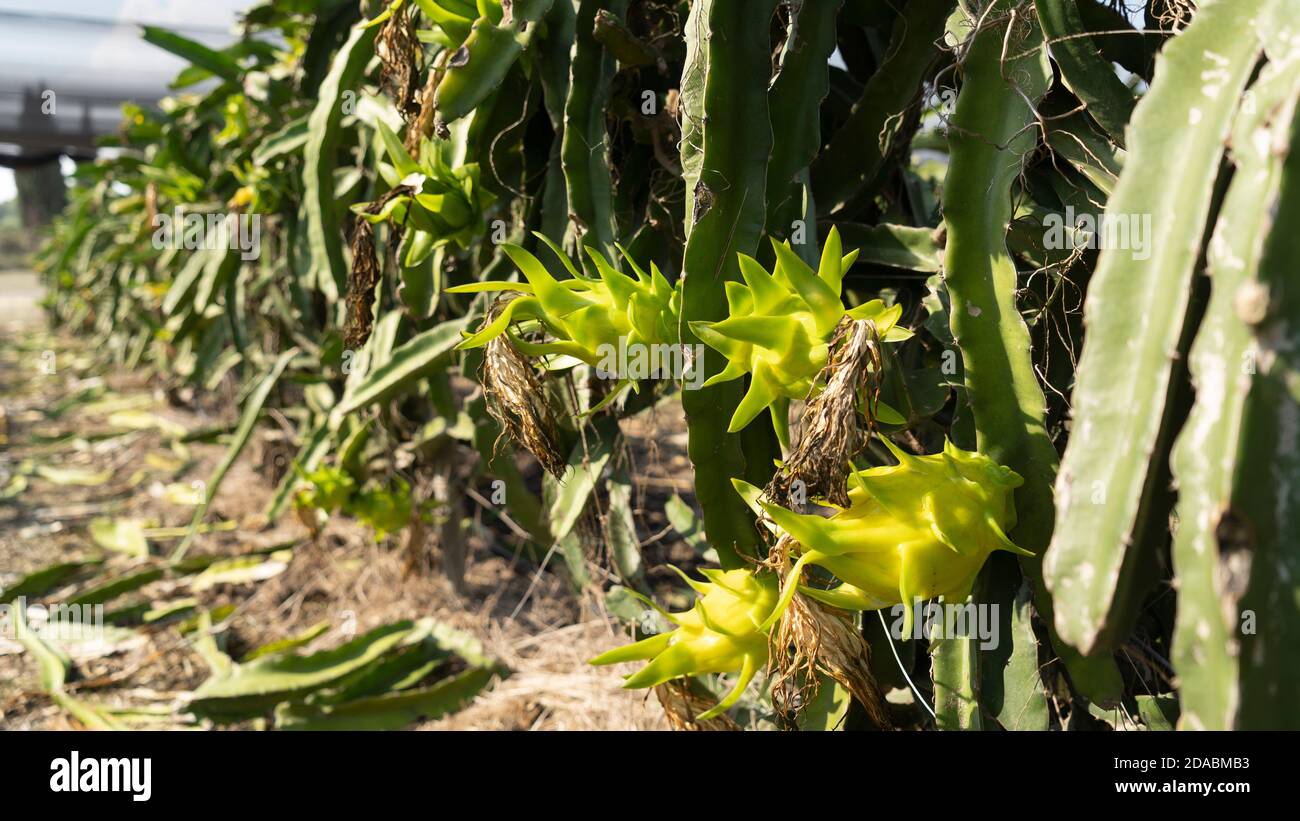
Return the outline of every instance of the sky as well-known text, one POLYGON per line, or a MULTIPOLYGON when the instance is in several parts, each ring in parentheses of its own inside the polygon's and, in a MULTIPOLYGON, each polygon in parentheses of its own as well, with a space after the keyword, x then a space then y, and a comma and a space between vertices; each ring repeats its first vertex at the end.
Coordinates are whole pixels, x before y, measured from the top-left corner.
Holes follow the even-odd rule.
MULTIPOLYGON (((211 44, 229 43, 238 12, 251 5, 252 0, 0 0, 0 104, 10 101, 26 87, 57 89, 74 86, 83 93, 107 93, 156 98, 163 94, 167 84, 183 66, 183 62, 139 39, 139 24, 144 23, 175 29, 181 34, 211 44)), ((15 196, 12 172, 0 167, 0 202, 15 196)))

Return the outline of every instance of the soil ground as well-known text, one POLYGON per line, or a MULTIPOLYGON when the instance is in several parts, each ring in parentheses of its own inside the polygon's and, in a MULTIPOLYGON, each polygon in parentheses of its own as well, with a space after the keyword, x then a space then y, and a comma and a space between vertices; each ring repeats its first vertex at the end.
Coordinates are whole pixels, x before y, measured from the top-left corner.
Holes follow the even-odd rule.
MULTIPOLYGON (((311 625, 327 621, 329 628, 299 652, 326 649, 377 625, 430 616, 470 634, 512 671, 458 712, 417 726, 430 729, 665 729, 660 705, 648 691, 624 691, 619 686, 628 667, 591 668, 585 660, 628 639, 616 621, 603 613, 598 597, 576 595, 562 574, 546 572, 512 555, 508 538, 496 538, 484 527, 472 528, 463 589, 458 594, 434 561, 431 568, 412 571, 400 545, 376 542, 367 529, 336 516, 316 538, 290 513, 268 526, 262 513, 274 490, 256 446, 249 446, 230 471, 206 518, 217 527, 199 536, 190 554, 234 556, 287 543, 296 545, 281 572, 270 578, 195 590, 187 579, 164 578, 129 594, 127 602, 161 603, 192 595, 207 610, 234 605, 220 633, 227 653, 237 659, 250 648, 297 635, 311 625)), ((212 409, 175 406, 160 383, 137 373, 106 370, 96 350, 43 328, 37 281, 28 273, 0 274, 0 490, 22 473, 27 488, 0 503, 0 588, 51 564, 103 558, 98 578, 160 561, 178 541, 164 532, 150 540, 150 557, 133 557, 99 549, 88 529, 95 519, 127 518, 163 528, 188 525, 193 508, 177 501, 175 490, 208 478, 226 451, 222 442, 194 442, 177 449, 159 428, 120 431, 120 411, 145 411, 188 432, 236 421, 233 397, 212 403, 212 409), (30 470, 34 464, 77 473, 79 484, 59 483, 30 470)), ((92 705, 133 711, 154 727, 195 726, 185 709, 189 694, 211 674, 194 643, 171 624, 133 628, 74 655, 68 693, 92 705)), ((0 729, 69 729, 83 726, 52 701, 41 686, 37 663, 11 636, 0 635, 0 729)), ((686 477, 682 420, 669 418, 665 430, 642 430, 640 487, 650 487, 659 500, 686 477)), ((638 511, 648 547, 672 556, 690 550, 665 532, 661 518, 638 511)), ((64 582, 47 597, 57 602, 93 584, 83 573, 64 582)))

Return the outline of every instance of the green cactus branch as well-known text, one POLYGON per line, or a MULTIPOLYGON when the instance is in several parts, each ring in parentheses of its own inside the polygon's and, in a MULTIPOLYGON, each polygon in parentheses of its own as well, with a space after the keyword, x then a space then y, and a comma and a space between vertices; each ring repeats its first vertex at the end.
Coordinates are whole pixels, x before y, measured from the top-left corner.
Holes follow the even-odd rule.
POLYGON ((1141 534, 1148 510, 1159 491, 1171 432, 1179 422, 1172 406, 1196 267, 1233 115, 1261 51, 1251 20, 1268 5, 1268 0, 1202 3, 1191 25, 1161 52, 1153 85, 1135 111, 1128 160, 1105 214, 1129 227, 1150 224, 1149 259, 1133 244, 1104 250, 1090 284, 1085 313, 1086 337, 1073 396, 1073 424, 1057 487, 1057 527, 1043 570, 1054 599, 1064 603, 1056 612, 1056 627, 1063 639, 1081 652, 1113 649, 1130 624, 1143 590, 1140 580, 1156 546, 1141 534))
MULTIPOLYGON (((1257 465, 1242 448, 1242 431, 1247 405, 1261 401, 1253 385, 1259 348, 1254 329, 1237 313, 1237 296, 1259 286, 1258 272, 1270 230, 1281 223, 1273 212, 1279 205, 1282 164, 1272 149, 1286 140, 1300 90, 1300 62, 1285 70, 1271 63, 1250 90, 1254 110, 1239 112, 1233 131, 1232 158, 1237 168, 1209 246, 1207 265, 1213 292, 1190 354, 1190 371, 1199 397, 1173 449, 1172 466, 1180 496, 1173 559, 1180 586, 1172 659, 1181 682, 1180 725, 1190 729, 1231 730, 1237 723, 1240 708, 1241 640, 1236 618, 1245 589, 1230 589, 1230 577, 1242 555, 1229 552, 1242 546, 1236 533, 1221 537, 1221 527, 1241 527, 1226 512, 1233 510, 1234 495, 1246 492, 1239 478, 1255 473, 1257 465)), ((1261 569, 1252 565, 1252 577, 1261 569)))
MULTIPOLYGON (((701 0, 693 5, 686 27, 688 58, 682 82, 683 126, 683 166, 686 171, 688 236, 684 260, 683 321, 717 321, 726 315, 725 282, 740 280, 737 252, 754 253, 765 224, 765 185, 771 145, 767 84, 769 72, 768 23, 777 1, 701 0)), ((696 494, 704 514, 706 533, 726 568, 738 566, 740 555, 756 556, 760 551, 760 538, 748 509, 731 487, 732 477, 762 475, 762 483, 770 477, 774 445, 764 437, 762 420, 742 434, 727 434, 730 419, 744 392, 740 380, 682 393, 682 401, 689 424, 689 455, 696 472, 696 494)), ((722 370, 722 356, 706 347, 703 359, 706 376, 722 370)))
POLYGON ((821 146, 819 110, 829 90, 829 60, 836 46, 836 20, 843 0, 828 0, 820 3, 802 3, 791 22, 780 60, 780 69, 769 94, 770 119, 772 124, 773 146, 767 173, 767 232, 780 239, 788 239, 794 220, 804 220, 806 238, 795 249, 806 262, 816 265, 819 254, 807 179, 799 175, 808 168, 821 146))
POLYGON ((866 84, 847 121, 837 131, 812 165, 812 188, 822 213, 831 213, 843 207, 877 176, 889 155, 899 147, 892 139, 893 133, 917 101, 918 89, 927 73, 938 61, 940 54, 937 44, 944 33, 945 24, 955 5, 953 0, 911 0, 904 7, 895 24, 885 61, 866 84))
MULTIPOLYGON (((974 413, 978 449, 1023 475, 1026 484, 1017 494, 1018 523, 1011 535, 1036 557, 1021 559, 1021 566, 1033 586, 1038 613, 1051 625, 1053 606, 1041 583, 1040 561, 1052 535, 1052 489, 1058 458, 1044 425, 1045 402, 1031 358, 1028 331, 1016 301, 1018 272, 1006 246, 1006 231, 1012 215, 1011 189, 1037 139, 1036 114, 1029 104, 1042 98, 1050 75, 1045 53, 1035 48, 1042 38, 1031 16, 1014 16, 1025 9, 1005 0, 994 5, 988 19, 1001 21, 975 31, 962 65, 962 87, 950 128, 950 165, 944 187, 943 210, 948 236, 945 257, 945 279, 951 301, 951 328, 964 360, 966 390, 974 413), (1003 64, 1004 42, 1009 40, 1020 59, 1003 64)), ((1119 675, 1107 659, 1088 660, 1055 646, 1075 681, 1102 699, 1118 697, 1119 675)))
POLYGON ((1295 580, 1300 577, 1300 461, 1300 354, 1300 331, 1295 324, 1300 313, 1300 297, 1295 286, 1295 265, 1300 256, 1300 233, 1294 229, 1300 217, 1300 122, 1296 101, 1300 93, 1294 69, 1300 55, 1294 38, 1285 39, 1286 26, 1295 24, 1296 3, 1277 3, 1270 27, 1260 27, 1265 36, 1276 36, 1266 47, 1291 76, 1289 98, 1279 113, 1278 137, 1271 150, 1281 162, 1276 203, 1255 281, 1246 283, 1235 294, 1236 319, 1250 326, 1253 337, 1250 350, 1255 368, 1242 416, 1238 453, 1242 468, 1236 474, 1229 514, 1217 533, 1224 576, 1243 558, 1233 551, 1250 551, 1250 579, 1240 602, 1241 616, 1253 618, 1253 624, 1240 623, 1242 668, 1238 728, 1245 729, 1300 729, 1300 721, 1289 695, 1300 690, 1300 659, 1294 649, 1300 644, 1300 606, 1295 591, 1295 580))
MULTIPOLYGON (((608 258, 614 258, 616 233, 613 212, 613 182, 611 176, 605 118, 616 61, 593 34, 597 11, 608 4, 611 12, 622 15, 626 7, 626 0, 610 4, 589 0, 583 0, 577 5, 570 77, 565 105, 561 155, 569 202, 569 218, 575 222, 583 245, 592 247, 608 258)), ((590 264, 583 254, 583 265, 590 264)))

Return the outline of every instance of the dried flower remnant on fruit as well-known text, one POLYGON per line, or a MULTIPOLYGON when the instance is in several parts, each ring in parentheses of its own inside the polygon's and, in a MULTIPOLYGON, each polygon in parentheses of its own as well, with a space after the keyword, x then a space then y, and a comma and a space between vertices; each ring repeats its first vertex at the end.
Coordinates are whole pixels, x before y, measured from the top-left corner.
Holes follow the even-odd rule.
POLYGON ((342 334, 344 342, 350 349, 358 349, 369 339, 374 323, 373 307, 376 297, 376 289, 380 280, 380 271, 374 241, 374 223, 363 215, 374 216, 380 214, 391 200, 409 195, 410 189, 405 186, 398 186, 363 208, 354 226, 351 241, 352 266, 348 281, 346 323, 342 334))
POLYGON ((374 229, 370 222, 360 218, 354 226, 351 243, 352 266, 348 282, 347 303, 347 320, 342 334, 344 342, 350 349, 360 348, 369 339, 374 321, 372 310, 375 299, 375 293, 380 277, 373 235, 374 229))
POLYGON ((845 688, 865 710, 870 721, 877 729, 888 729, 891 725, 882 696, 870 670, 870 648, 847 614, 797 593, 784 611, 772 636, 774 672, 771 677, 771 693, 778 712, 785 714, 811 702, 816 697, 819 681, 818 673, 823 673, 845 688))
POLYGON ((777 619, 797 590, 829 605, 851 610, 875 610, 903 603, 909 605, 905 611, 905 632, 911 631, 913 601, 941 596, 952 601, 964 601, 987 557, 997 549, 1030 556, 1005 535, 1015 525, 1014 489, 1024 483, 1021 476, 980 453, 963 450, 946 441, 941 453, 923 456, 910 454, 881 438, 900 463, 850 473, 850 504, 829 517, 797 513, 763 500, 760 490, 742 481, 732 480, 738 492, 755 511, 766 516, 798 545, 799 556, 785 580, 781 601, 771 619, 777 619), (813 564, 832 572, 842 583, 829 591, 798 584, 805 564, 813 564))
POLYGON ((880 299, 846 311, 840 299, 843 275, 857 258, 857 250, 843 256, 838 230, 833 228, 828 235, 817 272, 796 255, 789 244, 773 241, 777 261, 771 273, 749 255, 738 255, 743 283, 727 282, 728 318, 715 322, 690 322, 694 335, 727 358, 726 368, 706 381, 705 387, 750 375, 749 388, 730 419, 729 432, 736 432, 747 426, 762 410, 769 409, 779 436, 788 441, 788 401, 811 398, 817 385, 816 379, 830 361, 830 341, 844 315, 856 320, 870 320, 883 342, 907 340, 912 334, 896 324, 901 314, 901 305, 886 307, 880 299))
MULTIPOLYGON (((548 472, 557 477, 562 477, 567 467, 559 446, 558 426, 547 401, 542 384, 530 362, 516 348, 509 335, 502 334, 486 342, 479 380, 483 386, 488 411, 502 427, 502 432, 531 453, 548 472)), ((510 299, 503 297, 495 300, 484 321, 485 326, 489 325, 502 313, 510 299)))
POLYGON ((875 427, 879 405, 879 381, 883 366, 880 354, 880 337, 872 320, 853 320, 846 316, 841 321, 831 342, 832 360, 816 381, 826 387, 806 404, 803 411, 800 438, 765 491, 767 499, 795 509, 791 493, 798 481, 804 499, 823 498, 838 506, 849 505, 846 482, 852 459, 865 445, 875 427))
POLYGON ((408 3, 397 3, 380 31, 376 41, 376 52, 381 61, 380 72, 381 87, 393 102, 403 120, 408 121, 419 114, 419 106, 416 100, 421 50, 416 34, 414 18, 409 14, 408 3))
POLYGON ((690 681, 676 679, 654 687, 653 691, 664 710, 665 718, 672 729, 682 731, 740 731, 739 725, 726 714, 718 715, 708 719, 700 719, 699 716, 711 708, 712 702, 691 689, 690 681))

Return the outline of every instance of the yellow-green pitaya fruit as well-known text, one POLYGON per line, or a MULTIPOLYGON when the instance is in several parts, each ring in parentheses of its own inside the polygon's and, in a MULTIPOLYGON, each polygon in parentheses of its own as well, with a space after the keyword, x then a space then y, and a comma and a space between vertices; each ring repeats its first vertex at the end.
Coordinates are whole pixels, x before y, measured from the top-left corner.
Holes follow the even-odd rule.
POLYGON ((733 478, 736 489, 757 512, 761 510, 798 543, 799 556, 772 617, 772 622, 791 600, 804 564, 813 564, 828 570, 843 583, 829 591, 798 585, 800 592, 836 607, 857 610, 876 610, 903 603, 906 607, 904 633, 911 631, 913 601, 941 596, 950 601, 964 601, 987 557, 996 549, 1031 555, 1011 542, 1006 534, 1016 523, 1012 491, 1024 483, 1021 476, 980 453, 962 450, 946 440, 942 453, 923 456, 909 454, 882 438, 900 464, 850 472, 849 505, 829 517, 796 513, 760 500, 760 490, 733 478))
POLYGON ((511 323, 531 319, 538 320, 555 340, 534 344, 512 336, 512 341, 527 355, 559 354, 574 357, 595 367, 611 350, 618 350, 622 339, 627 344, 674 344, 678 338, 679 293, 652 263, 649 275, 624 255, 635 274, 636 280, 618 271, 597 250, 586 248, 598 272, 598 279, 585 278, 558 246, 542 234, 536 235, 552 249, 572 275, 572 279, 556 280, 536 257, 517 245, 503 244, 503 249, 524 275, 526 282, 480 282, 448 289, 452 293, 495 291, 514 291, 524 294, 508 303, 497 318, 483 329, 466 337, 458 348, 478 348, 506 331, 511 323))
POLYGON ((407 224, 414 230, 403 245, 403 264, 409 267, 419 265, 438 247, 453 241, 465 249, 485 233, 486 220, 485 212, 497 198, 481 183, 481 170, 477 163, 457 163, 451 142, 423 140, 416 157, 412 157, 394 132, 381 120, 375 123, 389 162, 379 165, 379 173, 390 188, 390 193, 373 202, 354 204, 350 208, 357 217, 373 224, 389 221, 394 225, 407 224))
POLYGON ((691 610, 680 613, 669 613, 646 601, 678 627, 607 652, 591 660, 589 664, 604 665, 646 659, 650 663, 624 681, 624 687, 630 689, 653 687, 675 678, 710 673, 739 673, 734 686, 717 705, 699 716, 699 721, 712 718, 724 712, 736 703, 759 669, 767 665, 770 616, 777 602, 779 588, 772 574, 758 576, 746 569, 731 570, 703 569, 708 582, 699 582, 682 575, 699 596, 691 610))
POLYGON ((775 269, 770 273, 752 257, 738 254, 743 283, 726 282, 729 316, 719 322, 690 322, 696 337, 728 358, 726 367, 703 384, 707 386, 751 374, 750 387, 731 418, 728 432, 743 430, 764 408, 769 408, 779 434, 788 429, 788 401, 810 397, 817 376, 828 362, 830 338, 843 316, 872 320, 882 340, 893 342, 909 338, 912 332, 896 326, 902 310, 900 305, 888 307, 879 299, 846 311, 841 301, 842 277, 858 255, 857 250, 843 256, 839 232, 832 227, 823 249, 818 271, 813 271, 786 243, 773 242, 776 253, 775 269))

